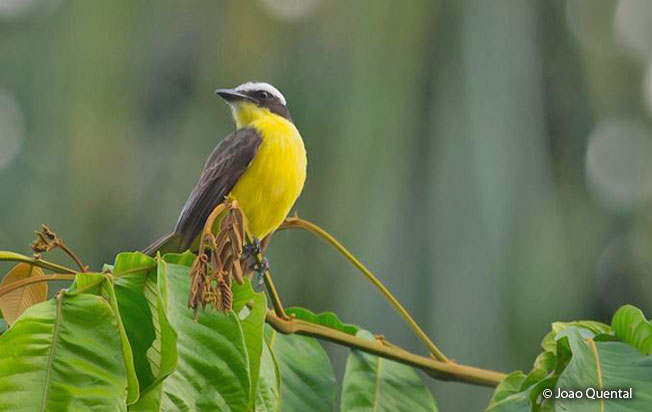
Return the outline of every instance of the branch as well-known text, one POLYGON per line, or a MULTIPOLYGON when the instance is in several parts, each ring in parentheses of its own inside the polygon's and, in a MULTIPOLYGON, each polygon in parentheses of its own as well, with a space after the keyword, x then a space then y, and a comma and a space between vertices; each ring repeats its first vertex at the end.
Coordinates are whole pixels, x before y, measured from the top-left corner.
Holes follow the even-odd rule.
POLYGON ((462 382, 481 386, 496 387, 507 375, 503 373, 458 364, 451 361, 441 361, 426 357, 416 355, 401 348, 393 345, 389 346, 372 341, 363 339, 320 325, 296 319, 284 320, 275 315, 272 311, 268 311, 265 321, 277 331, 284 334, 296 334, 314 337, 352 348, 421 369, 434 378, 440 380, 462 382))
MULTIPOLYGON (((286 313, 279 294, 273 282, 271 273, 268 267, 263 273, 263 278, 265 285, 266 290, 269 297, 271 301, 275 314, 282 319, 289 320, 290 318, 286 313)), ((262 266, 263 260, 262 251, 258 251, 260 252, 254 256, 256 263, 262 266)), ((253 238, 249 232, 245 232, 247 239, 250 244, 253 244, 253 238)))
POLYGON ((81 260, 63 241, 59 239, 57 239, 55 243, 56 243, 57 247, 58 247, 71 258, 80 269, 81 272, 88 272, 88 266, 84 265, 81 260))
POLYGON ((51 262, 40 259, 31 258, 27 256, 17 253, 5 251, 0 251, 0 261, 10 261, 27 263, 39 267, 57 272, 65 273, 70 274, 74 274, 78 272, 74 270, 51 262))
POLYGON ((287 320, 291 318, 286 314, 283 305, 277 290, 272 280, 271 274, 269 270, 268 270, 263 273, 264 278, 265 286, 271 301, 275 314, 281 318, 287 320))
POLYGON ((438 360, 444 362, 451 362, 436 345, 432 341, 396 298, 382 283, 379 279, 336 239, 322 228, 304 219, 295 216, 286 219, 284 223, 280 226, 278 230, 294 228, 302 229, 314 234, 331 244, 334 247, 360 271, 380 292, 400 314, 433 356, 438 360))

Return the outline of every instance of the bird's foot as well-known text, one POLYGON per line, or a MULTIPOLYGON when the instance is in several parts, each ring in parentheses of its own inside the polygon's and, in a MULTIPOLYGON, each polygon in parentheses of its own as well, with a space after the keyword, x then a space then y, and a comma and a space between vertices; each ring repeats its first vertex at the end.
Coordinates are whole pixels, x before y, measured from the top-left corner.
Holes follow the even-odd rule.
POLYGON ((253 241, 251 242, 247 242, 243 247, 243 254, 247 257, 251 257, 255 258, 257 256, 262 253, 262 248, 260 240, 256 237, 253 237, 253 241))
POLYGON ((256 261, 251 265, 251 269, 257 273, 261 275, 268 271, 269 271, 270 268, 269 263, 267 258, 263 257, 261 261, 256 261))
POLYGON ((252 264, 251 269, 257 273, 256 283, 258 287, 262 287, 264 283, 264 277, 265 273, 269 271, 270 267, 267 258, 263 257, 261 262, 256 261, 252 264))

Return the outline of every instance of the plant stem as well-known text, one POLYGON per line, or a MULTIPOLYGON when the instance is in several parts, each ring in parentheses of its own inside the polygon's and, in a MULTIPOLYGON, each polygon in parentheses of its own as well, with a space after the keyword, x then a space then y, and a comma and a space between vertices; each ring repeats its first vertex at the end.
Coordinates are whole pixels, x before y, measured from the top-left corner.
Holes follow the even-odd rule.
POLYGON ((269 310, 265 321, 277 331, 284 334, 297 334, 314 337, 386 358, 421 369, 437 380, 456 381, 483 386, 496 387, 507 375, 500 372, 482 369, 458 364, 450 361, 445 362, 414 354, 394 345, 389 346, 373 341, 362 339, 346 333, 320 325, 296 319, 288 320, 281 319, 269 310))
POLYGON ((5 251, 0 251, 0 261, 10 261, 27 263, 36 266, 53 271, 65 273, 70 274, 74 274, 78 272, 74 270, 51 262, 46 261, 42 259, 37 259, 33 258, 17 253, 5 251))
POLYGON ((380 292, 400 314, 433 356, 440 361, 448 363, 452 363, 432 341, 402 305, 372 272, 367 268, 335 238, 322 228, 313 223, 295 216, 287 218, 278 230, 293 228, 297 228, 305 230, 314 234, 328 242, 334 247, 352 263, 380 292))
POLYGON ((60 239, 57 239, 56 243, 57 247, 58 247, 66 253, 75 263, 80 268, 81 272, 86 272, 88 271, 88 267, 84 265, 77 255, 60 239))
MULTIPOLYGON (((269 270, 266 270, 263 274, 264 283, 272 304, 274 311, 278 317, 283 318, 281 319, 289 320, 290 318, 285 312, 280 296, 273 282, 271 274, 269 270)), ((262 252, 261 252, 254 256, 257 264, 262 265, 263 259, 262 252)), ((252 235, 247 231, 245 231, 245 236, 247 237, 247 241, 252 245, 254 241, 252 235)))
POLYGON ((64 280, 74 280, 75 275, 67 274, 52 274, 48 275, 33 276, 19 281, 13 282, 1 288, 0 289, 0 297, 14 290, 31 284, 36 283, 47 281, 64 280))
POLYGON ((285 311, 279 295, 272 280, 271 275, 269 271, 265 271, 264 278, 265 286, 267 290, 274 309, 275 314, 282 319, 287 320, 291 319, 286 313, 285 311))

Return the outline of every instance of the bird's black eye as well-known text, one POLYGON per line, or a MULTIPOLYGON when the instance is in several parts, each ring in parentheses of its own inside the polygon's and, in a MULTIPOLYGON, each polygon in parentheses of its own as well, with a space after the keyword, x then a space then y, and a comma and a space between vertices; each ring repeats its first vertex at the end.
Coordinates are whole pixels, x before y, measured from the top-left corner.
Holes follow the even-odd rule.
POLYGON ((268 99, 270 96, 270 94, 268 92, 264 91, 257 91, 256 93, 256 97, 259 99, 264 100, 268 99))

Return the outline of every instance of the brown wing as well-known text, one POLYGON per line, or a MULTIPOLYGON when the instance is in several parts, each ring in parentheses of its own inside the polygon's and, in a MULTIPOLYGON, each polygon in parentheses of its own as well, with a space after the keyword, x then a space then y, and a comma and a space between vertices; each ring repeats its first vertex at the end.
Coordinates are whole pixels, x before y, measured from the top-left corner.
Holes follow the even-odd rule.
POLYGON ((207 160, 198 182, 192 191, 183 208, 174 230, 175 234, 179 235, 181 239, 181 250, 187 249, 199 234, 207 218, 213 210, 230 192, 253 159, 262 140, 254 128, 244 128, 231 133, 217 145, 207 160))

